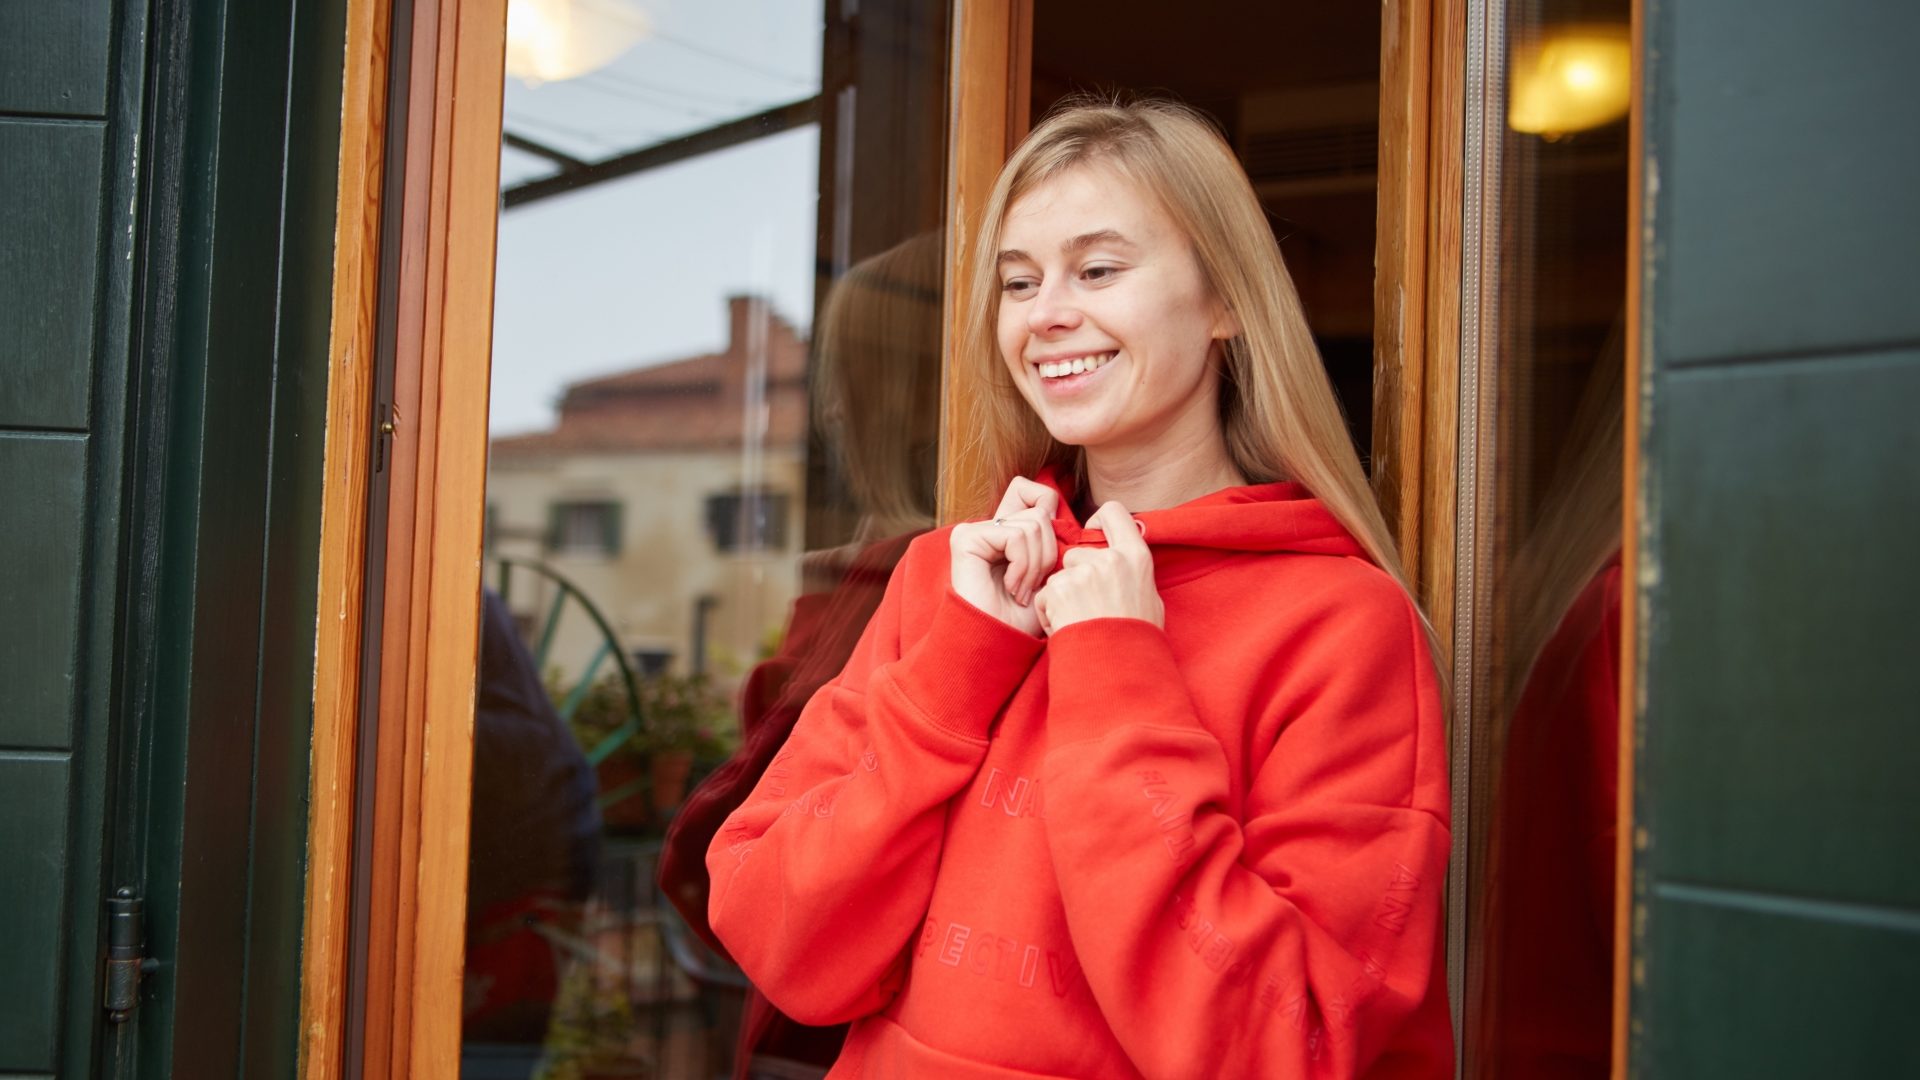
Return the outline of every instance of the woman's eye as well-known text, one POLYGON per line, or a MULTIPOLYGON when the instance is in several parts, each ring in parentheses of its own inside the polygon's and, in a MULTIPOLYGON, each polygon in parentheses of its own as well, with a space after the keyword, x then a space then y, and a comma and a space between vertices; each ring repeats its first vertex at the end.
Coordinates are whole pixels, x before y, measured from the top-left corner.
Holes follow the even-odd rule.
POLYGON ((1082 272, 1083 277, 1091 281, 1099 281, 1109 278, 1118 272, 1118 268, 1105 266, 1086 267, 1082 272))
POLYGON ((1003 283, 1003 292, 1009 295, 1019 296, 1024 295, 1032 290, 1034 283, 1029 279, 1013 279, 1003 283))

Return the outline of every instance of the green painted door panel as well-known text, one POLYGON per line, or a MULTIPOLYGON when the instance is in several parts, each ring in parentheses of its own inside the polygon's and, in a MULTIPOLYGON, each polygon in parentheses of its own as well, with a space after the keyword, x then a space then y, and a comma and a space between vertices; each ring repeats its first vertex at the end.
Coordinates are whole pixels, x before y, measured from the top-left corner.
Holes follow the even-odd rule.
POLYGON ((1914 602, 1920 590, 1920 218, 1920 124, 1913 122, 1910 46, 1920 38, 1920 5, 1886 0, 1646 0, 1645 102, 1643 324, 1639 490, 1631 493, 1639 522, 1635 723, 1633 982, 1629 985, 1631 1075, 1657 1077, 1920 1076, 1920 1039, 1911 1020, 1920 951, 1920 630, 1914 602))
POLYGON ((6 0, 0 3, 0 112, 95 117, 105 115, 113 12, 111 0, 6 0))
POLYGON ((87 427, 99 258, 99 228, 105 127, 101 124, 0 119, 0 298, 0 422, 0 426, 77 430, 87 427))
POLYGON ((0 1076, 18 1072, 50 1072, 55 1068, 62 939, 68 857, 69 766, 65 754, 0 751, 0 866, 7 870, 0 884, 0 982, 0 1076))
POLYGON ((1878 913, 1827 910, 1767 902, 1746 906, 1747 898, 1683 893, 1658 898, 1653 905, 1654 947, 1647 967, 1658 1024, 1650 1032, 1653 1067, 1645 1075, 1702 1080, 1718 1078, 1887 1078, 1920 1076, 1920 1040, 1912 1037, 1915 972, 1920 972, 1920 921, 1908 916, 1890 923, 1877 918, 1878 913), (1672 966, 1683 977, 1665 978, 1664 966, 1672 966))
POLYGON ((1920 657, 1897 644, 1914 641, 1915 599, 1920 596, 1920 490, 1912 463, 1920 460, 1920 350, 1683 370, 1666 381, 1660 397, 1660 489, 1653 494, 1663 537, 1659 560, 1646 568, 1659 578, 1659 601, 1650 621, 1650 700, 1666 722, 1649 725, 1646 751, 1659 796, 1650 864, 1660 878, 1920 909, 1920 800, 1914 797, 1915 716, 1920 714, 1920 657))
POLYGON ((4 597, 8 616, 0 622, 0 656, 5 656, 6 678, 0 678, 0 747, 12 749, 70 749, 83 546, 87 440, 82 436, 14 434, 0 434, 0 563, 0 597, 4 597))
POLYGON ((1669 135, 1653 148, 1651 174, 1668 201, 1662 231, 1665 301, 1654 305, 1663 365, 1729 357, 1824 351, 1920 338, 1920 216, 1910 209, 1920 187, 1920 93, 1913 84, 1914 48, 1920 41, 1920 4, 1905 0, 1690 0, 1675 4, 1654 36, 1669 78, 1655 89, 1651 108, 1671 120, 1669 135))

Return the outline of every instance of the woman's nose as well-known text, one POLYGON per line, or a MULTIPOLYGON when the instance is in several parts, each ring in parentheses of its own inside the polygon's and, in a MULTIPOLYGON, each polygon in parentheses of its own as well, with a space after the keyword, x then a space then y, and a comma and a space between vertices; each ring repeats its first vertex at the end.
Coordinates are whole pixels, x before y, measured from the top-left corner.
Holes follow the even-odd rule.
POLYGON ((1043 336, 1075 330, 1081 323, 1083 317, 1065 289, 1050 283, 1041 285, 1028 310, 1029 332, 1043 336))

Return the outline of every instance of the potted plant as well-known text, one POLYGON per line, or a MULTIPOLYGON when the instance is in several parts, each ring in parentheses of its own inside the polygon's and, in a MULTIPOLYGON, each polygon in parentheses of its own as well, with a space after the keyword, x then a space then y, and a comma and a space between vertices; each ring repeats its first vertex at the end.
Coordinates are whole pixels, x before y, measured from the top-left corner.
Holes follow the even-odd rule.
POLYGON ((649 788, 647 751, 637 736, 638 726, 622 680, 616 672, 584 687, 564 684, 556 670, 549 670, 546 687, 557 708, 564 716, 570 703, 573 710, 567 721, 577 744, 594 762, 602 822, 610 832, 631 834, 643 831, 653 818, 645 791, 649 788))
POLYGON ((697 763, 711 764, 723 759, 731 751, 732 735, 737 729, 730 700, 707 675, 660 674, 645 679, 641 685, 642 725, 636 740, 648 756, 653 808, 662 815, 668 814, 683 801, 697 763))

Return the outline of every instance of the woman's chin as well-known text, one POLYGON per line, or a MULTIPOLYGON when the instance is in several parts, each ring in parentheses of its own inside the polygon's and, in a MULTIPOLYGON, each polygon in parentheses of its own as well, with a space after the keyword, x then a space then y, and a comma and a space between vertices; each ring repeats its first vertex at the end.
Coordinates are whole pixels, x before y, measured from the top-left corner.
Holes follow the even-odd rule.
POLYGON ((1091 426, 1079 424, 1066 424, 1054 422, 1045 424, 1051 438, 1057 443, 1083 450, 1095 450, 1103 440, 1103 430, 1091 426))

